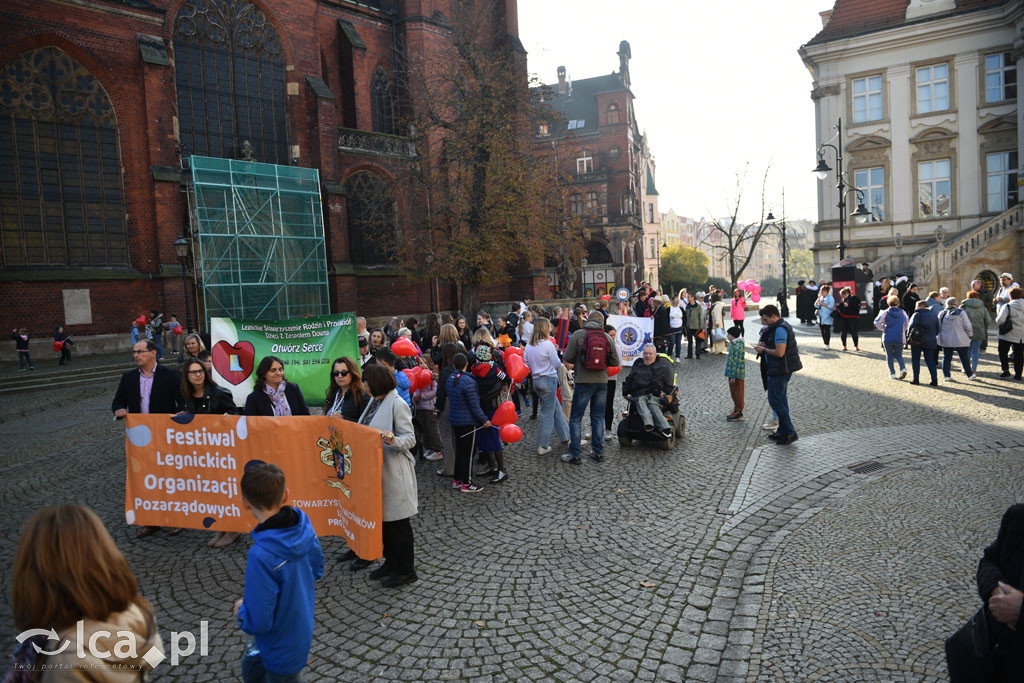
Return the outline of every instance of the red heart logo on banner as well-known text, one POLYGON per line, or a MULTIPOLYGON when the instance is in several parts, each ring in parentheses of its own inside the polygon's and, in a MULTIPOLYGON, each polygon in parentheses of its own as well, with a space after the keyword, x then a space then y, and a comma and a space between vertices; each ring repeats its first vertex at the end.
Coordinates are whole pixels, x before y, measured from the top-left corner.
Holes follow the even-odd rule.
POLYGON ((219 341, 211 350, 212 363, 218 374, 233 385, 238 385, 250 377, 253 371, 255 351, 253 345, 249 342, 242 341, 232 345, 225 341, 219 341), (232 358, 235 359, 234 370, 232 364, 232 358))

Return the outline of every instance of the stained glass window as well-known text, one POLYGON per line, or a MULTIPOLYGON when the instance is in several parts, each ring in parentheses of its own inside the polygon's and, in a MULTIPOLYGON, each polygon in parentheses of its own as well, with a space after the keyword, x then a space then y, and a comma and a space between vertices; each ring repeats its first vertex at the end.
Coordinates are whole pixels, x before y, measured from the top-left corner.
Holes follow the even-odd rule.
POLYGON ((371 110, 373 131, 391 134, 397 134, 396 115, 396 105, 393 87, 391 79, 383 68, 379 67, 375 70, 371 83, 371 110))
POLYGON ((20 55, 0 70, 0 233, 4 266, 93 266, 126 265, 128 260, 123 191, 116 117, 108 97, 98 82, 83 66, 56 47, 43 47, 20 55))
POLYGON ((351 262, 358 264, 384 264, 391 263, 396 241, 395 224, 395 210, 394 201, 385 181, 380 175, 371 172, 362 171, 354 174, 346 180, 345 187, 347 198, 347 220, 351 262))
POLYGON ((176 15, 173 32, 180 143, 185 157, 192 154, 225 158, 242 158, 242 144, 247 140, 252 144, 252 158, 259 162, 288 164, 285 70, 285 59, 279 38, 265 14, 253 4, 244 0, 187 0, 176 15))

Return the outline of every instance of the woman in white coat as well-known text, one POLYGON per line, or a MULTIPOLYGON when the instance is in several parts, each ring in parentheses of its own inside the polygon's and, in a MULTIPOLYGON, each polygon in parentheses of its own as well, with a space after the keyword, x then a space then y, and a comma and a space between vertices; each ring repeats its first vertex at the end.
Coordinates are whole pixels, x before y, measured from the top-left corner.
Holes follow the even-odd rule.
POLYGON ((371 578, 381 579, 384 587, 397 587, 417 580, 414 565, 414 543, 410 517, 418 513, 418 496, 414 457, 410 452, 416 441, 409 405, 395 392, 396 382, 391 371, 379 364, 371 364, 363 368, 363 379, 372 398, 359 419, 359 423, 372 427, 380 432, 383 444, 382 483, 382 533, 384 564, 370 574, 371 578))

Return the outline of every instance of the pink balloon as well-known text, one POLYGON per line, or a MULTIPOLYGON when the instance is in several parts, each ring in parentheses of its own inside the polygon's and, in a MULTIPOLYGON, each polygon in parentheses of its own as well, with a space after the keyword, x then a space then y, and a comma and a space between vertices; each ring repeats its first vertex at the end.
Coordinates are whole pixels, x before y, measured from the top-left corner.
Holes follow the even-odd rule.
POLYGON ((751 301, 756 304, 760 302, 761 298, 760 294, 755 293, 751 295, 751 301))
POLYGON ((741 291, 745 291, 746 289, 746 283, 745 281, 741 281, 737 283, 736 287, 741 291))

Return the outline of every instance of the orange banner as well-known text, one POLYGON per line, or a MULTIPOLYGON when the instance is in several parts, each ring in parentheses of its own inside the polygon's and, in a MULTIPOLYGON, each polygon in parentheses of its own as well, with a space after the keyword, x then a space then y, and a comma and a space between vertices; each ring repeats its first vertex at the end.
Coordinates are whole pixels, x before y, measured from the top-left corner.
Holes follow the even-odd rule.
POLYGON ((242 502, 240 482, 248 462, 270 462, 283 469, 289 494, 286 503, 306 512, 319 536, 337 535, 345 537, 350 548, 365 560, 382 556, 381 524, 382 514, 382 442, 377 430, 335 417, 260 417, 200 415, 134 414, 127 415, 126 444, 127 467, 125 508, 127 523, 232 532, 250 532, 257 522, 242 502))

